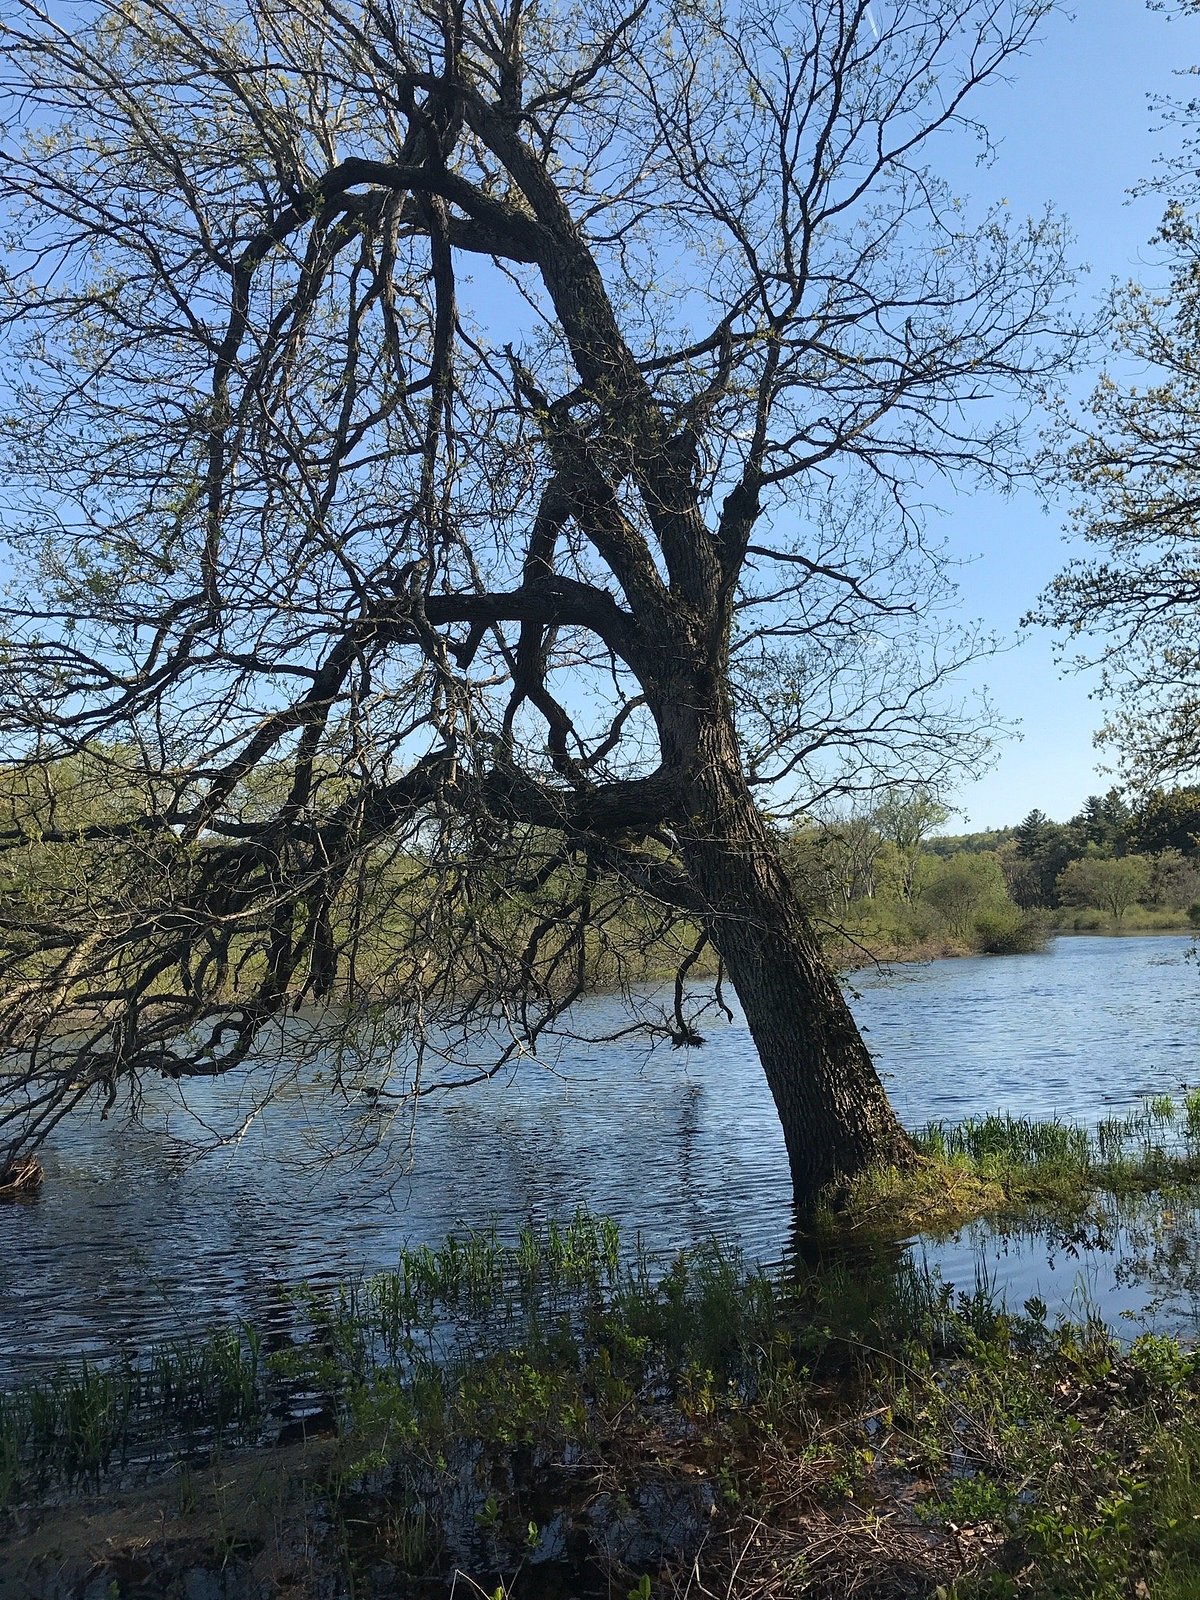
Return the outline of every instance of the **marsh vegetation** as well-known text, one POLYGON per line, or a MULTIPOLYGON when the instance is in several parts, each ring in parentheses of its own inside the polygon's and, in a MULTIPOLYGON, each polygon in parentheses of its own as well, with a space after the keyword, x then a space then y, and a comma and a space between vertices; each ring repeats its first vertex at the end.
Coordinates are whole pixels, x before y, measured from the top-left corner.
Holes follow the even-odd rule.
MULTIPOLYGON (((607 1221, 582 1213, 561 1227, 524 1231, 510 1243, 475 1234, 404 1254, 397 1270, 296 1297, 299 1336, 274 1350, 252 1326, 146 1353, 138 1363, 64 1371, 8 1392, 0 1409, 0 1462, 10 1540, 0 1577, 24 1570, 31 1594, 67 1593, 74 1569, 61 1561, 87 1492, 86 1541, 75 1527, 75 1563, 123 1594, 131 1574, 166 1595, 207 1570, 239 1594, 360 1595, 612 1596, 1055 1596, 1116 1600, 1132 1592, 1168 1599, 1193 1594, 1200 1560, 1198 1357, 1165 1336, 1118 1339, 1100 1318, 1050 1319, 1043 1303, 1009 1307, 986 1280, 957 1291, 911 1262, 837 1251, 766 1274, 716 1244, 655 1262, 607 1221), (152 1507, 158 1533, 100 1551, 97 1539, 152 1507)), ((1063 1140, 1023 1130, 1026 1164, 1057 1163, 1063 1140)))
MULTIPOLYGON (((42 1197, 5 1213, 8 1382, 0 1415, 7 1548, 0 1580, 52 1586, 99 1573, 121 1593, 268 1595, 391 1595, 636 1596, 983 1595, 1174 1596, 1191 1569, 1195 1294, 1200 1097, 1177 1086, 1193 1030, 1187 940, 1060 940, 1048 955, 954 961, 861 978, 855 1005, 915 1133, 918 1166, 866 1179, 803 1240, 779 1227, 789 1179, 747 1035, 727 1024, 711 1050, 628 1056, 629 1041, 611 1042, 423 1115, 403 1195, 372 1189, 395 1160, 385 1105, 355 1090, 388 1083, 380 1060, 343 1061, 346 1095, 324 1132, 351 1150, 364 1127, 380 1139, 349 1166, 295 1140, 309 1121, 302 1085, 276 1098, 235 1143, 195 1144, 246 1121, 231 1078, 147 1105, 134 1148, 145 1192, 130 1188, 126 1151, 103 1123, 59 1152, 42 1197), (573 1209, 588 1190, 611 1196, 621 1221, 573 1209), (1076 1018, 1070 1050, 1055 1027, 1064 1013, 1076 1018)), ((604 1036, 611 1002, 595 998, 590 1029, 604 1036)), ((640 1004, 671 1006, 670 991, 644 990, 640 1004)))

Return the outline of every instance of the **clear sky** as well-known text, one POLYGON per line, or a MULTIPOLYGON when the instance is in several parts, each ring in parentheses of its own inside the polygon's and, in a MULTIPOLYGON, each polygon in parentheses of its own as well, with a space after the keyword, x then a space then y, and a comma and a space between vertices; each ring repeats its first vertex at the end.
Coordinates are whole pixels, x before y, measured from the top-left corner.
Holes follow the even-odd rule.
MULTIPOLYGON (((1139 0, 1080 0, 1074 21, 1060 14, 1047 21, 1040 46, 1015 66, 1008 84, 990 89, 973 107, 1000 147, 994 166, 946 174, 980 200, 1004 196, 1018 214, 1039 212, 1048 200, 1065 213, 1077 238, 1077 257, 1091 268, 1079 291, 1085 299, 1099 296, 1113 278, 1156 275, 1149 243, 1164 205, 1159 195, 1131 201, 1127 190, 1151 172, 1156 154, 1177 148, 1178 130, 1153 131, 1159 121, 1148 101, 1150 94, 1195 91, 1172 74, 1200 62, 1200 20, 1153 13, 1139 0)), ((985 828, 1015 822, 1035 806, 1062 820, 1076 812, 1084 798, 1114 781, 1097 768, 1108 758, 1091 741, 1104 709, 1088 696, 1095 680, 1063 673, 1054 665, 1052 639, 1040 631, 1018 629, 1019 619, 1071 552, 1063 530, 1067 503, 1048 517, 1032 494, 1006 498, 978 495, 943 499, 943 528, 957 553, 971 560, 960 581, 964 610, 1014 642, 1010 651, 981 665, 973 681, 985 683, 1000 714, 1020 721, 1022 738, 1006 744, 994 769, 949 798, 961 809, 955 827, 985 828)), ((1092 386, 1086 374, 1077 386, 1082 394, 1092 386)))

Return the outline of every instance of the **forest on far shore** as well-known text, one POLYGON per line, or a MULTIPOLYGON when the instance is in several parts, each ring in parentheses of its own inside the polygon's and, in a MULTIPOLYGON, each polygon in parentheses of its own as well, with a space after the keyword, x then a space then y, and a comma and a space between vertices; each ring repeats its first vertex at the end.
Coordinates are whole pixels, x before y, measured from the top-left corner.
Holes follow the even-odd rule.
MULTIPOLYGON (((928 789, 894 785, 842 811, 799 817, 777 834, 793 882, 835 965, 972 953, 1010 954, 1039 950, 1053 932, 1185 931, 1200 927, 1200 786, 1153 790, 1132 804, 1116 789, 1089 798, 1076 816, 1061 824, 1036 808, 1015 826, 973 833, 947 833, 952 811, 928 789)), ((0 768, 0 835, 24 839, 24 848, 9 850, 0 877, 0 911, 11 917, 39 916, 66 883, 93 890, 114 872, 113 843, 166 801, 129 746, 93 744, 74 757, 43 765, 0 768), (53 817, 57 842, 39 831, 35 818, 53 817)), ((689 948, 691 977, 706 977, 718 968, 714 950, 698 945, 695 919, 670 917, 600 874, 590 888, 592 911, 583 954, 585 988, 612 989, 630 982, 671 978, 689 948)), ((376 996, 395 992, 412 964, 406 952, 415 927, 426 925, 425 945, 453 943, 460 934, 454 917, 437 930, 430 865, 408 840, 377 847, 357 883, 366 896, 363 926, 373 930, 356 945, 355 984, 376 996)), ((544 892, 504 878, 489 912, 506 941, 524 943, 549 914, 544 892)), ((230 794, 227 815, 244 821, 268 813, 287 774, 269 765, 230 794)), ((345 797, 338 772, 314 771, 313 815, 328 816, 345 797)), ((353 916, 339 900, 334 906, 330 935, 336 948, 349 945, 353 916)), ((257 956, 230 951, 230 983, 256 971, 257 956)), ((552 842, 530 828, 525 847, 531 863, 547 857, 552 842)), ((127 892, 149 905, 157 884, 153 871, 127 892)), ((205 834, 189 849, 206 849, 205 834)))
POLYGON ((931 794, 893 790, 872 804, 820 820, 804 819, 789 827, 784 845, 789 869, 810 912, 825 924, 832 940, 877 956, 977 951, 1000 954, 1036 950, 1053 931, 1154 931, 1200 927, 1200 785, 1154 790, 1132 804, 1116 789, 1089 797, 1076 817, 1059 823, 1037 808, 1012 827, 958 835, 941 832, 952 813, 931 794))

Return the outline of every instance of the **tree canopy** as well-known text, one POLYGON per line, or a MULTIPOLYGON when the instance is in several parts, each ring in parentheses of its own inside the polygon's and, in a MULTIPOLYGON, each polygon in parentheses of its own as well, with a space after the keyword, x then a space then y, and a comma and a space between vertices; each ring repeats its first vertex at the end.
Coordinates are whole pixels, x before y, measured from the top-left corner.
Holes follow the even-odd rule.
POLYGON ((1082 857, 1070 861, 1058 876, 1058 890, 1064 904, 1096 906, 1109 911, 1119 925, 1125 914, 1151 888, 1151 866, 1145 858, 1138 856, 1127 856, 1122 858, 1082 857))
MULTIPOLYGON (((743 1002, 784 1121, 798 1187, 898 1147, 894 1121, 754 804, 920 778, 976 753, 979 725, 944 696, 945 673, 978 646, 937 624, 946 573, 919 517, 931 474, 1015 473, 1023 412, 1063 355, 1061 227, 962 205, 932 167, 940 139, 972 133, 970 101, 1026 48, 1043 0, 898 0, 881 20, 865 2, 497 5, 481 0, 187 4, 125 0, 87 7, 80 22, 16 3, 3 21, 6 132, 0 194, 8 216, 2 314, 12 395, 3 424, 15 583, 1 613, 0 720, 17 768, 133 747, 142 779, 135 815, 66 832, 46 807, 15 807, 0 840, 10 857, 100 840, 107 868, 90 895, 62 893, 33 918, 12 904, 0 921, 0 1038, 29 1068, 6 1082, 3 1123, 15 1140, 39 1138, 70 1106, 155 1072, 221 1072, 254 1053, 264 1024, 302 1002, 378 994, 359 974, 382 973, 395 1025, 415 1041, 413 1089, 435 1019, 440 1052, 497 1026, 503 1054, 528 1050, 577 992, 611 886, 720 953, 743 1002), (57 1022, 66 1010, 89 1020, 66 1049, 57 1022)), ((694 1038, 679 984, 672 1035, 694 1038)))
MULTIPOLYGON (((1114 289, 1109 305, 1110 361, 1081 416, 1064 413, 1055 443, 1058 468, 1079 494, 1071 525, 1096 552, 1072 560, 1052 583, 1033 618, 1061 629, 1079 664, 1100 664, 1102 693, 1113 696, 1117 709, 1099 735, 1117 750, 1124 774, 1142 788, 1195 777, 1200 767, 1200 649, 1195 622, 1200 595, 1200 468, 1200 234, 1198 230, 1197 101, 1162 99, 1156 105, 1165 123, 1182 129, 1181 146, 1142 187, 1168 196, 1164 219, 1152 242, 1157 260, 1143 281, 1131 281, 1114 289)), ((1181 0, 1169 9, 1195 11, 1195 0, 1181 0)))

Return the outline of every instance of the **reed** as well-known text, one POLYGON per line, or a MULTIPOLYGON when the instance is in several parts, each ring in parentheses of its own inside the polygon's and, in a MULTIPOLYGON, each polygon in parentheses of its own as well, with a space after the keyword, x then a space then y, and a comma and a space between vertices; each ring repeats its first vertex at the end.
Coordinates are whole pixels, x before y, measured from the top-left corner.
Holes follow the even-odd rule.
MULTIPOLYGON (((0 1396, 0 1492, 10 1500, 52 1487, 88 1491, 120 1471, 189 1458, 180 1494, 196 1506, 202 1470, 191 1454, 268 1440, 281 1398, 320 1399, 336 1416, 337 1438, 310 1452, 290 1504, 279 1486, 290 1467, 277 1452, 271 1517, 302 1516, 279 1537, 291 1573, 302 1550, 315 1593, 478 1594, 603 1593, 664 1600, 703 1593, 772 1599, 938 1592, 963 1600, 1122 1600, 1145 1591, 1172 1600, 1200 1591, 1200 1432, 1194 1422, 1200 1359, 1167 1338, 1143 1338, 1123 1347, 1089 1311, 1051 1325, 1035 1301, 1014 1312, 985 1270, 957 1289, 908 1253, 843 1248, 767 1275, 718 1242, 662 1260, 622 1243, 612 1223, 585 1215, 503 1242, 491 1231, 404 1253, 394 1270, 296 1296, 293 1344, 272 1350, 248 1327, 161 1348, 137 1363, 86 1364, 0 1396)), ((942 1141, 941 1161, 1074 1167, 1098 1159, 1100 1135, 991 1118, 942 1141)), ((1136 1156, 1169 1125, 1186 1139, 1186 1113, 1155 1108, 1108 1129, 1105 1160, 1136 1156)), ((238 1510, 210 1494, 216 1570, 239 1538, 238 1510)), ((233 1481, 238 1462, 223 1458, 220 1484, 233 1481)))
POLYGON ((1104 1118, 1091 1129, 1057 1118, 1035 1119, 995 1113, 954 1123, 932 1122, 914 1136, 919 1160, 909 1169, 884 1168, 865 1174, 840 1195, 837 1208, 820 1212, 813 1223, 817 1234, 874 1234, 896 1237, 917 1229, 924 1231, 957 1227, 972 1217, 1011 1217, 1033 1207, 1048 1207, 1065 1215, 1085 1211, 1097 1192, 1125 1196, 1192 1187, 1200 1182, 1200 1089, 1180 1099, 1159 1094, 1126 1114, 1104 1118))

